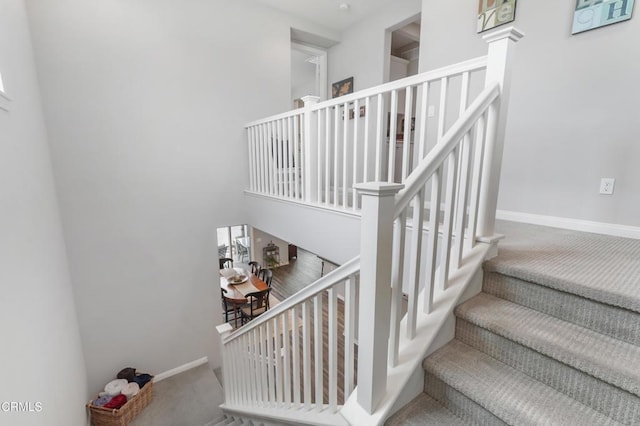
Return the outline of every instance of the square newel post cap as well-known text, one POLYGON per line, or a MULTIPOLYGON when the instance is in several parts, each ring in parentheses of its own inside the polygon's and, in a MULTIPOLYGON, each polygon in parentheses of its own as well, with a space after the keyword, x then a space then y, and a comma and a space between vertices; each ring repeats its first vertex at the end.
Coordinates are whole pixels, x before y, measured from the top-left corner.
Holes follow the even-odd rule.
POLYGON ((513 26, 509 26, 486 34, 482 36, 483 40, 489 43, 501 40, 507 38, 512 41, 517 42, 526 35, 523 32, 513 26))
POLYGON ((309 95, 307 95, 301 98, 304 103, 304 106, 308 106, 316 104, 319 102, 320 98, 319 96, 309 95))
POLYGON ((368 182, 364 183, 360 183, 353 186, 359 194, 364 195, 370 195, 383 197, 386 196, 394 196, 401 190, 406 186, 403 184, 392 183, 382 182, 368 182))

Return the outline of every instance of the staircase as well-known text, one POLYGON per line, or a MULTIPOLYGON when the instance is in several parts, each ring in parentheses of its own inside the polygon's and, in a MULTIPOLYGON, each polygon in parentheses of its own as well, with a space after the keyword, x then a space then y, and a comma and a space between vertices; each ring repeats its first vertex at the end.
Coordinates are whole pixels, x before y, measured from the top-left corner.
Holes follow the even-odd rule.
POLYGON ((526 225, 507 225, 508 239, 501 243, 499 256, 484 264, 483 292, 456 308, 455 339, 424 360, 425 388, 422 394, 389 419, 386 424, 454 425, 458 424, 523 425, 579 425, 640 424, 640 241, 526 225))

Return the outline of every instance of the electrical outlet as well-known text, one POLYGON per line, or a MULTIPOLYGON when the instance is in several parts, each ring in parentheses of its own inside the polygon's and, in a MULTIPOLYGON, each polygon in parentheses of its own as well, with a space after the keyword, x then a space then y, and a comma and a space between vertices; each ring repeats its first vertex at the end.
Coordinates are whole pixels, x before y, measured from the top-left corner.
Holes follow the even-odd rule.
POLYGON ((614 193, 615 178, 603 178, 601 179, 600 188, 600 194, 611 195, 614 193))
POLYGON ((435 115, 435 107, 434 105, 430 105, 429 104, 427 113, 428 117, 434 117, 435 115))

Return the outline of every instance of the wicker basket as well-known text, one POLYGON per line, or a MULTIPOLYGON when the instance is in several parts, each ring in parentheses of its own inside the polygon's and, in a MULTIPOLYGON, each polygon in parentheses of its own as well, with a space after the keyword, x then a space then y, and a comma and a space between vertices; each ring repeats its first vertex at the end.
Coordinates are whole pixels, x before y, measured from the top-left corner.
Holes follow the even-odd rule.
POLYGON ((139 392, 139 393, 126 402, 120 409, 112 409, 96 406, 90 401, 87 405, 90 412, 91 422, 92 426, 127 426, 135 417, 144 408, 150 403, 153 395, 153 380, 150 380, 139 392))

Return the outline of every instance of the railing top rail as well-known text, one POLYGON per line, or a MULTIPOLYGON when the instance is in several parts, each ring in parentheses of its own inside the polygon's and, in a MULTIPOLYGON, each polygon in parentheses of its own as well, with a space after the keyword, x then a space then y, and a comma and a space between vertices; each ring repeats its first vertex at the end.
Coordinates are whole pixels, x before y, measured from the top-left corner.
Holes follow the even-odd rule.
POLYGON ((452 65, 429 71, 379 85, 333 99, 321 102, 311 106, 310 110, 312 111, 352 102, 356 100, 416 85, 431 81, 435 81, 446 77, 450 77, 462 74, 468 72, 485 68, 487 64, 487 56, 482 56, 452 65))
POLYGON ((299 115, 303 115, 306 110, 305 108, 300 108, 292 110, 286 112, 275 115, 247 123, 244 127, 247 128, 263 124, 282 119, 293 117, 299 115))
POLYGON ((394 214, 397 218, 418 192, 441 165, 472 126, 494 101, 499 97, 500 91, 500 86, 497 82, 487 86, 444 135, 442 139, 425 157, 407 178, 404 183, 405 187, 396 195, 396 206, 394 214))
POLYGON ((450 77, 486 68, 487 64, 487 56, 483 56, 440 68, 369 88, 333 99, 324 101, 313 105, 247 123, 245 128, 301 114, 307 111, 314 111, 339 105, 352 102, 356 100, 420 84, 431 81, 435 81, 445 77, 450 77))
POLYGON ((288 298, 258 317, 258 318, 238 329, 224 339, 223 343, 227 343, 232 341, 249 332, 264 323, 274 318, 295 306, 305 301, 310 299, 323 291, 330 288, 346 279, 360 270, 360 257, 357 256, 319 279, 312 284, 302 289, 292 296, 288 298))

